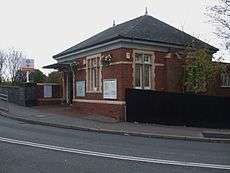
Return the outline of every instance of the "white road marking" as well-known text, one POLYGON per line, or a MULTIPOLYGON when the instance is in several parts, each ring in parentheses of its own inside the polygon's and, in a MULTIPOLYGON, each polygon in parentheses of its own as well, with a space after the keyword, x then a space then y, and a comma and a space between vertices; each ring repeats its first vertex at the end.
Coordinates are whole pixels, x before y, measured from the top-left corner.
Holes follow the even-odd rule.
POLYGON ((25 141, 18 140, 0 137, 0 141, 3 142, 14 144, 21 145, 38 148, 45 149, 53 150, 58 151, 72 153, 84 155, 100 157, 114 159, 131 161, 142 162, 160 164, 172 165, 179 166, 191 167, 208 168, 215 169, 230 170, 230 165, 210 164, 205 163, 187 162, 181 161, 165 160, 159 159, 147 158, 131 156, 115 154, 104 153, 102 152, 97 152, 86 150, 82 150, 57 146, 42 144, 25 141))

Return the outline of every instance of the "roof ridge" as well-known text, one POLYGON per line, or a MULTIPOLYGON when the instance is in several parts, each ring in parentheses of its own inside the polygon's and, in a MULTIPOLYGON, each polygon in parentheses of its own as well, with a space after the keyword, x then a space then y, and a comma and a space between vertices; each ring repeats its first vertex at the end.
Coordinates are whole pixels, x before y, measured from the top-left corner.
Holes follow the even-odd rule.
MULTIPOLYGON (((132 27, 127 31, 120 35, 120 36, 124 36, 128 34, 130 32, 138 26, 136 25, 138 25, 143 22, 144 18, 144 16, 142 16, 138 17, 139 18, 143 18, 132 27)), ((136 19, 137 19, 137 18, 136 18, 136 19)))

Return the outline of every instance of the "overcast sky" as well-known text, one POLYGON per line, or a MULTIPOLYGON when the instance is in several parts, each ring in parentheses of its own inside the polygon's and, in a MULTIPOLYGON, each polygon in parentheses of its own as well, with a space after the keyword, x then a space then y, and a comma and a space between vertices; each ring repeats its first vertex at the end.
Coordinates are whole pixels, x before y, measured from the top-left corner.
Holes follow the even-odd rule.
MULTIPOLYGON (((55 62, 52 58, 52 56, 70 47, 107 28, 112 26, 112 21, 115 20, 117 25, 118 24, 145 14, 145 7, 148 7, 148 13, 153 16, 177 28, 182 29, 186 32, 203 40, 214 46, 221 48, 221 46, 213 34, 214 28, 208 21, 208 19, 204 14, 206 6, 214 3, 218 0, 96 0, 12 0, 0 0, 0 21, 1 25, 0 30, 0 49, 4 49, 12 46, 23 51, 31 58, 35 58, 35 67, 40 69, 44 66, 55 62)), ((230 61, 229 57, 225 56, 226 60, 230 61)))

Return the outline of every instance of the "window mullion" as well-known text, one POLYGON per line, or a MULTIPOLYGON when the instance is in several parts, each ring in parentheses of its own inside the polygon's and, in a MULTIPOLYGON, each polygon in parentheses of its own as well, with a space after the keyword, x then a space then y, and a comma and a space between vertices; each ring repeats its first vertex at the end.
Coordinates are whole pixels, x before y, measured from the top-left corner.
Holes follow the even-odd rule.
POLYGON ((141 88, 144 89, 144 54, 142 54, 142 58, 141 61, 142 65, 140 66, 142 67, 141 70, 142 68, 141 73, 142 71, 141 78, 141 88))
POLYGON ((140 76, 141 80, 141 88, 144 89, 144 64, 141 64, 141 78, 140 76))
POLYGON ((92 91, 92 59, 90 59, 90 91, 92 91))

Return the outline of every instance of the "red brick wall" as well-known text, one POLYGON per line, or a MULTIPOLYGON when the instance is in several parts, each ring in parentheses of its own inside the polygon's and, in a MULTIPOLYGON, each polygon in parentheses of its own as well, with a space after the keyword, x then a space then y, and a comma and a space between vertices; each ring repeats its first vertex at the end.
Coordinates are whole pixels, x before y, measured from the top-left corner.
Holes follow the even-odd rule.
POLYGON ((37 104, 40 105, 48 105, 57 104, 61 104, 62 92, 63 94, 62 90, 62 86, 60 85, 52 85, 52 98, 44 98, 44 85, 38 85, 36 86, 36 90, 37 104))
POLYGON ((167 77, 166 73, 167 75, 166 59, 167 53, 157 52, 155 52, 155 65, 156 63, 155 70, 155 89, 159 91, 165 91, 167 88, 167 77))
POLYGON ((181 82, 183 70, 183 60, 177 57, 176 54, 171 53, 155 52, 155 61, 156 65, 155 70, 156 77, 155 75, 156 90, 163 91, 176 92, 180 92, 182 91, 182 87, 181 82))
MULTIPOLYGON (((117 79, 117 100, 124 100, 125 93, 124 89, 128 87, 128 88, 132 87, 132 64, 115 64, 117 65, 112 65, 108 67, 103 67, 102 70, 102 79, 101 81, 103 85, 103 78, 104 79, 117 79)), ((112 63, 121 62, 132 62, 132 59, 126 59, 126 53, 128 52, 132 53, 132 50, 128 49, 115 49, 115 50, 101 53, 103 57, 109 54, 112 56, 112 63)), ((82 58, 76 60, 76 61, 79 65, 78 69, 79 69, 76 74, 76 78, 75 82, 78 81, 86 81, 86 71, 84 68, 87 66, 83 65, 83 60, 87 58, 84 57, 82 58)), ((102 92, 100 93, 86 93, 86 95, 83 99, 94 99, 99 100, 103 99, 103 86, 102 87, 102 92)), ((83 97, 76 97, 77 99, 81 99, 83 97)))
POLYGON ((182 92, 182 83, 181 85, 182 80, 183 64, 183 60, 178 58, 175 54, 171 54, 171 58, 167 58, 166 61, 167 81, 167 85, 166 90, 170 92, 182 92))
POLYGON ((221 96, 230 97, 230 87, 219 87, 217 88, 216 89, 216 94, 214 95, 221 96))
MULTIPOLYGON (((107 67, 102 67, 102 78, 101 82, 102 88, 101 87, 102 92, 100 93, 87 93, 86 91, 86 96, 84 97, 76 97, 76 99, 99 100, 105 100, 107 99, 103 99, 103 79, 117 79, 117 99, 115 100, 114 101, 124 101, 125 99, 125 88, 129 88, 132 87, 132 64, 115 64, 107 67)), ((91 114, 105 115, 108 116, 118 119, 122 119, 124 118, 124 114, 125 106, 123 105, 114 104, 96 103, 88 103, 84 102, 74 101, 73 105, 78 113, 91 114)), ((126 59, 126 53, 128 52, 132 55, 132 50, 128 49, 114 49, 116 50, 101 53, 102 56, 111 55, 112 59, 111 63, 124 62, 132 62, 132 59, 126 59)), ((76 73, 76 77, 74 82, 79 81, 86 81, 86 65, 83 64, 83 60, 87 58, 85 57, 75 60, 78 64, 78 69, 79 69, 76 73)), ((108 99, 112 101, 114 100, 108 99)))
POLYGON ((99 115, 106 116, 117 119, 117 120, 124 121, 125 110, 125 106, 123 105, 104 104, 100 103, 93 103, 77 102, 73 102, 73 104, 74 108, 77 113, 77 114, 92 115, 99 115))
MULTIPOLYGON (((117 78, 117 101, 125 101, 125 88, 133 88, 133 69, 132 64, 133 60, 132 56, 133 50, 129 49, 121 48, 123 49, 116 49, 111 51, 100 53, 104 56, 110 54, 112 58, 112 63, 121 62, 119 63, 121 64, 111 65, 102 69, 102 83, 104 79, 112 79, 117 78), (126 53, 130 53, 130 59, 126 59, 126 53), (122 62, 127 62, 125 63, 120 63, 122 62)), ((160 52, 155 52, 155 63, 159 65, 155 67, 155 89, 162 91, 181 91, 180 84, 179 86, 179 81, 181 77, 182 67, 182 62, 175 54, 171 54, 160 52)), ((78 112, 88 114, 98 114, 105 115, 118 118, 119 117, 124 117, 124 105, 116 105, 100 103, 94 103, 78 102, 74 101, 74 106, 78 112)), ((86 81, 86 72, 85 67, 87 66, 83 64, 83 60, 87 57, 83 57, 75 61, 78 63, 78 69, 79 69, 76 73, 76 80, 73 82, 80 81, 86 81)), ((86 93, 86 97, 76 97, 76 99, 97 100, 103 100, 103 87, 101 93, 86 93)))
MULTIPOLYGON (((210 95, 221 96, 230 97, 230 87, 222 87, 222 85, 221 74, 219 74, 218 76, 217 74, 216 80, 217 81, 213 83, 209 88, 207 94, 210 95)), ((227 72, 230 73, 230 66, 228 65, 226 69, 227 72)))
MULTIPOLYGON (((155 68, 155 90, 165 91, 180 92, 181 90, 181 86, 180 84, 181 80, 182 70, 183 61, 174 54, 170 54, 161 52, 155 52, 155 63, 158 64, 155 68)), ((133 69, 132 64, 116 64, 102 69, 102 83, 104 79, 110 79, 117 78, 118 100, 125 100, 125 88, 133 88, 133 69)), ((115 50, 107 52, 102 53, 102 56, 110 54, 112 57, 112 63, 119 62, 128 62, 132 63, 133 60, 132 55, 132 49, 115 49, 115 50), (129 52, 131 56, 131 59, 126 59, 126 53, 129 52)), ((76 81, 82 81, 80 80, 86 81, 86 74, 85 65, 83 65, 83 61, 84 57, 83 58, 76 60, 79 65, 80 70, 77 71, 76 77, 76 81)), ((102 89, 102 93, 86 93, 86 97, 83 99, 97 99, 99 100, 103 99, 103 87, 102 89)))
MULTIPOLYGON (((62 96, 62 86, 60 85, 52 85, 52 98, 61 98, 62 96)), ((38 99, 43 99, 44 97, 44 85, 37 85, 36 88, 36 95, 38 99)))
MULTIPOLYGON (((109 116, 118 119, 124 119, 125 105, 120 104, 125 101, 125 88, 133 88, 133 64, 132 66, 133 58, 133 49, 128 49, 123 48, 105 52, 101 52, 102 56, 111 55, 112 59, 112 63, 119 63, 102 68, 102 75, 101 86, 103 83, 103 79, 117 79, 117 100, 109 100, 112 101, 119 101, 119 104, 114 104, 102 103, 100 102, 107 99, 103 99, 103 86, 100 93, 86 93, 86 97, 76 97, 76 100, 72 103, 78 114, 79 113, 85 114, 104 115, 109 116), (130 53, 130 59, 126 59, 126 53, 130 53), (85 101, 86 100, 90 100, 90 103, 85 101), (79 99, 84 99, 80 101, 79 99)), ((157 52, 155 50, 155 89, 161 91, 178 92, 182 92, 182 78, 184 59, 179 57, 175 53, 171 53, 157 52)), ((75 75, 75 79, 74 84, 77 81, 86 81, 86 66, 83 62, 87 57, 83 57, 75 61, 78 63, 78 69, 75 75)), ((230 88, 223 88, 219 87, 215 87, 214 92, 212 92, 212 95, 221 95, 230 96, 230 88)))

